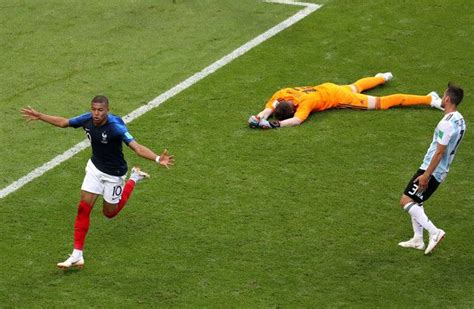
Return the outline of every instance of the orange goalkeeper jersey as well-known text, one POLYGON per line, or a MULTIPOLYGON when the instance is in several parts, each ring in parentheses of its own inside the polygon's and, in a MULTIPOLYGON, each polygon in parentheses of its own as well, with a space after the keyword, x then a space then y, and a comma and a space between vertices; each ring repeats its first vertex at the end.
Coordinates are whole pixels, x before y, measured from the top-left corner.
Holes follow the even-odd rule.
POLYGON ((353 97, 351 89, 347 86, 340 86, 330 83, 325 83, 317 86, 312 86, 287 88, 277 91, 268 101, 265 106, 274 110, 278 102, 287 101, 291 102, 296 108, 295 116, 302 121, 305 121, 312 112, 322 111, 328 109, 341 107, 341 104, 348 99, 343 98, 347 96, 353 97))

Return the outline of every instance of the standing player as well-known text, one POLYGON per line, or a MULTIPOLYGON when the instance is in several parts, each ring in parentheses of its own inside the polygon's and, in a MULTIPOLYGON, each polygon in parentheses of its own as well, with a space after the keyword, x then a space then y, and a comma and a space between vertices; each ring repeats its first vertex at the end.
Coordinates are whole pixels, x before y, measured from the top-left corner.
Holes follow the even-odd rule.
POLYGON ((429 254, 439 243, 445 236, 445 231, 437 228, 424 212, 423 204, 434 192, 440 183, 445 180, 449 169, 466 129, 466 125, 463 117, 457 110, 458 105, 460 104, 463 98, 463 90, 449 82, 448 87, 443 96, 441 105, 445 110, 445 116, 438 124, 434 132, 433 140, 424 158, 422 165, 409 182, 400 200, 400 204, 403 209, 410 214, 411 218, 414 235, 410 240, 398 243, 402 247, 413 248, 421 250, 425 249, 423 237, 423 228, 429 231, 429 242, 424 253, 429 254))
POLYGON ((167 168, 174 163, 174 158, 168 154, 166 148, 159 157, 150 149, 138 143, 130 133, 121 118, 109 112, 109 103, 106 96, 97 96, 92 99, 91 106, 91 111, 70 119, 41 113, 30 107, 20 110, 27 121, 38 120, 63 128, 70 127, 82 127, 91 143, 92 155, 86 166, 86 174, 81 189, 81 195, 74 227, 74 249, 70 257, 63 262, 57 264, 58 268, 66 269, 73 267, 83 268, 84 264, 83 249, 90 222, 90 214, 98 196, 103 195, 103 214, 109 218, 115 217, 123 208, 130 197, 136 183, 144 178, 149 178, 148 174, 142 171, 137 167, 133 167, 129 180, 125 182, 125 178, 128 168, 122 152, 122 141, 139 156, 154 161, 167 168))
POLYGON ((288 88, 277 91, 267 102, 264 109, 258 115, 249 117, 248 123, 251 128, 260 128, 265 129, 292 126, 298 125, 305 121, 311 113, 338 108, 348 108, 366 110, 380 109, 383 110, 396 106, 426 105, 441 109, 441 99, 436 92, 432 92, 425 96, 402 94, 397 94, 380 97, 370 96, 361 93, 364 91, 370 89, 389 81, 393 78, 392 72, 379 73, 372 77, 363 78, 350 85, 338 85, 331 83, 326 83, 316 86, 288 88), (273 114, 277 120, 270 122, 267 119, 273 114))

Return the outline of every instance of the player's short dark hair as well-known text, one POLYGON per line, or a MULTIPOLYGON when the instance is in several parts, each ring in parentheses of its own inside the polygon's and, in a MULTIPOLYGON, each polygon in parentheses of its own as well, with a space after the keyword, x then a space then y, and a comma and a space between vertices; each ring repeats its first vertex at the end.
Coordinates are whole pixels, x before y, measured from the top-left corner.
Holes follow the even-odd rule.
POLYGON ((106 96, 100 95, 95 96, 92 100, 91 103, 103 103, 107 105, 108 107, 109 102, 108 98, 106 96))
POLYGON ((449 82, 448 85, 448 87, 446 91, 446 96, 448 96, 453 104, 457 105, 456 106, 460 104, 463 99, 464 93, 463 89, 460 87, 451 82, 449 82))
POLYGON ((290 102, 286 101, 282 101, 276 106, 274 110, 274 117, 280 121, 291 118, 294 116, 295 110, 294 105, 290 102))

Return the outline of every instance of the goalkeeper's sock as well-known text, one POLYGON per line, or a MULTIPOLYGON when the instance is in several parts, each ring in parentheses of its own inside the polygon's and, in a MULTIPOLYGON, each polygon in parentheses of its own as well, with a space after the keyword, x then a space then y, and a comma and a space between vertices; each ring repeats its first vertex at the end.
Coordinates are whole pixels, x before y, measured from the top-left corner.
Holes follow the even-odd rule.
POLYGON ((423 105, 430 105, 431 101, 431 96, 428 95, 426 96, 410 95, 404 94, 396 94, 392 95, 380 97, 380 109, 385 110, 395 106, 402 106, 423 105))
POLYGON ((105 212, 105 207, 104 210, 104 215, 109 218, 113 218, 114 217, 123 209, 131 195, 135 186, 135 181, 131 179, 129 179, 125 184, 121 198, 114 211, 112 212, 105 212))
POLYGON ((411 202, 406 204, 403 208, 403 209, 409 213, 411 217, 415 219, 423 228, 429 231, 430 235, 434 235, 438 232, 438 228, 434 225, 425 213, 423 208, 418 204, 414 202, 411 202))
POLYGON ((92 206, 85 202, 81 200, 78 206, 78 210, 74 227, 74 249, 83 250, 84 245, 86 236, 89 228, 90 220, 90 214, 92 210, 92 206))

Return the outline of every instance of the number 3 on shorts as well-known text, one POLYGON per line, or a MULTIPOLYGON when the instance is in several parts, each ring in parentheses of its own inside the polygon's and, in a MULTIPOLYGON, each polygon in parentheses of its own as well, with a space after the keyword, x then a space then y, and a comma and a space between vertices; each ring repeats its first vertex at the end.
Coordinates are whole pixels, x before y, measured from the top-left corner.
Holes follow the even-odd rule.
POLYGON ((411 189, 408 193, 410 194, 408 195, 415 195, 419 187, 416 183, 413 183, 413 185, 411 189))

